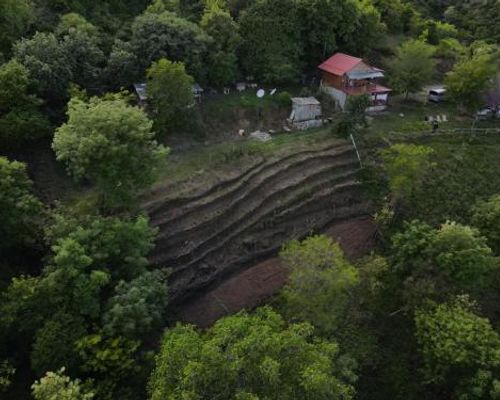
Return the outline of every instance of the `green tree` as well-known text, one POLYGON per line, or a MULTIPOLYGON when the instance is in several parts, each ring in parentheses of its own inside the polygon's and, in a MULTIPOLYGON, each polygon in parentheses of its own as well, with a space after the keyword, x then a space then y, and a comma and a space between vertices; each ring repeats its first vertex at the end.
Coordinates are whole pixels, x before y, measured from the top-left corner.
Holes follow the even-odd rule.
POLYGON ((347 101, 345 112, 337 119, 333 128, 334 133, 342 137, 347 137, 351 134, 358 133, 363 129, 367 127, 366 114, 366 110, 371 104, 371 98, 367 95, 363 95, 359 96, 350 96, 347 101))
POLYGON ((304 46, 304 55, 307 67, 315 68, 320 62, 328 57, 338 49, 338 42, 348 28, 350 22, 349 17, 355 16, 357 13, 349 13, 348 8, 354 8, 354 3, 346 2, 342 5, 340 1, 320 0, 300 0, 298 2, 304 46))
POLYGON ((140 369, 137 352, 139 347, 139 342, 121 337, 107 337, 100 332, 87 336, 81 339, 76 342, 76 348, 82 361, 80 368, 83 372, 93 379, 97 398, 105 400, 125 399, 130 397, 130 385, 137 380, 138 375, 140 375, 140 369))
POLYGON ((107 205, 123 204, 139 191, 153 182, 158 163, 166 156, 167 150, 155 141, 151 123, 142 109, 128 106, 125 100, 116 95, 104 99, 93 98, 86 102, 75 98, 70 101, 68 111, 68 121, 56 130, 53 145, 58 160, 66 163, 69 173, 76 179, 86 178, 96 185, 100 191, 103 202, 107 205))
POLYGON ((72 380, 64 374, 65 371, 63 367, 57 373, 51 372, 47 372, 46 375, 32 385, 32 392, 34 400, 91 400, 95 397, 92 391, 85 389, 78 379, 76 380, 72 380))
POLYGON ((410 31, 416 12, 413 7, 409 4, 400 0, 373 0, 374 5, 380 13, 382 21, 386 24, 390 32, 397 33, 404 33, 410 31))
POLYGON ((427 251, 431 246, 435 239, 436 234, 436 230, 429 225, 423 222, 416 220, 405 222, 403 231, 396 233, 392 238, 392 249, 391 254, 393 270, 401 277, 407 276, 412 273, 413 269, 423 264, 427 261, 428 253, 427 251))
POLYGON ((173 129, 182 127, 187 118, 188 107, 194 103, 192 88, 194 81, 192 77, 186 73, 183 63, 172 62, 166 59, 161 59, 153 63, 147 72, 147 88, 148 98, 154 108, 154 114, 155 126, 157 130, 165 133, 173 129))
POLYGON ((134 53, 134 50, 129 42, 125 42, 119 39, 117 39, 113 45, 112 49, 107 61, 107 64, 104 71, 107 83, 114 89, 119 89, 123 87, 129 87, 140 80, 142 75, 137 57, 134 53))
POLYGON ((32 369, 39 375, 42 375, 48 371, 57 370, 63 367, 73 372, 78 365, 77 353, 75 346, 76 341, 87 335, 85 322, 81 317, 59 312, 45 322, 43 326, 36 332, 32 347, 31 358, 32 369))
POLYGON ((27 175, 25 164, 15 161, 11 162, 6 158, 0 156, 0 219, 2 222, 0 225, 0 250, 4 250, 16 244, 26 243, 34 240, 37 229, 39 225, 41 213, 43 209, 41 202, 32 194, 32 183, 27 175))
POLYGON ((5 360, 0 363, 0 393, 8 388, 12 383, 12 378, 16 371, 15 368, 7 361, 5 360))
POLYGON ((479 229, 482 235, 487 238, 488 244, 497 255, 500 255, 500 195, 495 195, 486 201, 481 201, 473 208, 472 225, 479 229))
POLYGON ((418 91, 422 89, 423 85, 431 81, 435 72, 435 63, 433 56, 435 52, 435 48, 421 40, 412 39, 405 42, 398 48, 396 58, 392 61, 391 74, 391 82, 396 89, 404 93, 407 99, 409 93, 418 91))
MULTIPOLYGON (((500 362, 500 337, 490 324, 489 320, 478 315, 473 304, 466 296, 462 296, 449 303, 441 304, 430 310, 420 310, 415 313, 416 335, 424 361, 424 372, 427 380, 443 386, 462 398, 469 399, 483 399, 490 398, 487 392, 485 397, 472 394, 463 393, 464 389, 470 392, 472 382, 477 385, 477 373, 486 372, 493 372, 493 376, 498 377, 500 362)), ((500 384, 497 379, 495 385, 500 384)), ((480 385, 484 388, 485 382, 480 385)))
POLYGON ((491 250, 486 243, 486 239, 480 235, 476 229, 451 222, 447 222, 441 226, 434 238, 428 250, 437 268, 449 276, 450 280, 459 286, 471 288, 483 288, 487 285, 492 272, 495 266, 491 250))
POLYGON ((40 95, 51 100, 57 100, 64 99, 70 82, 73 78, 71 68, 72 63, 67 53, 56 36, 51 33, 44 33, 38 32, 30 39, 23 38, 14 45, 14 53, 15 59, 25 66, 29 73, 31 78, 35 81, 37 90, 40 95))
POLYGON ((84 253, 91 258, 93 266, 109 273, 115 282, 134 279, 145 273, 148 262, 146 256, 154 246, 154 240, 157 230, 149 227, 148 218, 140 216, 134 219, 121 219, 114 217, 89 216, 77 217, 63 212, 53 214, 53 222, 46 230, 45 235, 48 246, 56 246, 62 241, 69 239, 73 240, 84 249, 84 253))
POLYGON ((470 112, 477 110, 481 105, 482 101, 481 96, 488 87, 490 80, 496 72, 496 69, 490 54, 483 54, 474 54, 471 58, 467 58, 460 61, 454 66, 453 70, 448 73, 445 78, 445 84, 447 88, 447 94, 451 100, 459 106, 464 108, 470 112))
POLYGON ((218 87, 222 87, 235 81, 238 73, 238 61, 236 53, 241 42, 241 37, 238 32, 239 28, 237 24, 228 12, 217 9, 210 9, 205 12, 200 23, 200 25, 213 40, 209 47, 208 54, 209 63, 208 74, 208 79, 210 83, 218 87))
POLYGON ((199 333, 191 326, 176 326, 165 334, 160 352, 156 359, 156 368, 152 374, 149 388, 152 400, 182 398, 213 399, 256 399, 263 398, 295 399, 299 398, 324 399, 351 399, 354 395, 353 382, 355 378, 350 360, 340 354, 340 349, 336 343, 314 339, 313 328, 308 324, 299 324, 287 326, 281 317, 269 308, 263 308, 250 315, 243 313, 220 320, 205 333, 199 333))
MULTIPOLYGON (((350 28, 351 34, 343 37, 343 40, 339 42, 340 48, 352 54, 365 55, 372 51, 375 45, 382 40, 386 30, 385 24, 381 20, 381 16, 379 10, 373 5, 372 0, 359 0, 351 2, 355 7, 356 11, 353 23, 354 25, 350 28)), ((348 12, 346 16, 348 22, 350 16, 348 12)), ((344 5, 344 0, 340 2, 344 5)))
POLYGON ((405 230, 393 236, 393 241, 391 263, 391 269, 394 279, 394 290, 401 293, 404 303, 404 307, 411 310, 422 305, 429 299, 440 301, 447 299, 451 295, 461 293, 465 290, 479 297, 483 296, 490 286, 497 268, 490 249, 486 244, 486 239, 480 236, 478 231, 470 227, 450 222, 443 224, 439 229, 435 229, 428 225, 419 221, 413 221, 405 224, 405 230))
POLYGON ((89 22, 82 16, 76 13, 69 13, 61 16, 59 24, 57 26, 55 31, 58 36, 63 36, 77 32, 85 33, 89 37, 99 37, 99 30, 96 26, 89 22))
POLYGON ((66 99, 70 83, 74 83, 87 88, 95 88, 97 79, 104 64, 104 55, 100 48, 99 38, 88 34, 86 28, 80 24, 77 28, 72 28, 67 32, 60 32, 60 36, 50 33, 43 33, 37 32, 32 38, 19 40, 14 47, 14 53, 15 59, 25 66, 36 84, 39 94, 51 101, 61 101, 66 99))
POLYGON ((139 338, 157 328, 161 326, 167 303, 167 290, 165 274, 160 271, 155 271, 151 272, 147 272, 130 282, 120 281, 114 289, 115 294, 108 301, 103 317, 103 323, 104 331, 111 336, 122 336, 130 338, 139 338))
POLYGON ((173 61, 182 62, 186 65, 187 71, 198 79, 202 79, 206 73, 203 58, 211 39, 198 25, 184 19, 169 11, 159 13, 145 12, 136 18, 132 25, 132 37, 130 42, 139 63, 142 71, 149 67, 153 62, 165 58, 173 61))
POLYGON ((80 31, 72 28, 69 33, 64 35, 60 42, 66 60, 68 60, 71 71, 71 82, 85 88, 95 88, 99 87, 99 80, 105 64, 104 54, 100 48, 99 38, 96 36, 91 36, 84 30, 80 31))
POLYGON ((0 66, 0 143, 7 146, 14 146, 22 144, 24 139, 34 139, 42 136, 48 133, 50 129, 50 124, 46 117, 37 108, 43 103, 33 95, 31 83, 27 69, 17 61, 13 60, 0 66))
POLYGON ((1 294, 0 300, 0 325, 5 335, 29 333, 31 336, 42 324, 45 312, 50 309, 50 303, 47 298, 42 295, 40 288, 40 277, 19 276, 21 277, 14 277, 10 283, 1 294))
POLYGON ((298 81, 302 68, 302 52, 303 48, 301 39, 300 18, 298 7, 296 1, 278 0, 261 0, 253 3, 240 14, 240 32, 243 39, 240 60, 246 72, 265 82, 281 83, 298 81))
POLYGON ((397 144, 381 151, 381 155, 388 174, 390 189, 395 200, 409 200, 414 192, 422 183, 425 175, 432 165, 430 159, 433 153, 433 149, 425 146, 409 144, 397 144))
POLYGON ((481 2, 476 2, 472 0, 449 1, 449 6, 444 13, 445 19, 468 32, 472 37, 498 43, 500 42, 500 27, 498 19, 498 15, 500 15, 500 4, 494 0, 488 0, 481 2))
POLYGON ((34 20, 34 12, 33 3, 29 0, 2 0, 0 3, 0 53, 4 53, 7 54, 10 50, 12 43, 24 34, 28 29, 34 20))
POLYGON ((111 279, 108 272, 94 265, 92 258, 87 255, 83 246, 71 238, 66 238, 59 241, 53 248, 54 255, 50 265, 46 266, 43 271, 43 277, 40 283, 42 292, 48 294, 53 309, 60 309, 65 310, 71 314, 84 316, 95 320, 99 317, 101 309, 101 292, 111 279))
POLYGON ((292 241, 286 244, 280 252, 280 256, 291 269, 291 273, 287 284, 283 290, 282 294, 284 301, 285 314, 291 318, 311 322, 322 334, 332 335, 341 323, 346 307, 350 292, 358 281, 358 275, 356 269, 345 260, 343 253, 339 246, 326 236, 313 236, 301 242, 297 241, 292 241))
POLYGON ((30 84, 29 73, 27 69, 15 60, 13 60, 0 66, 0 115, 4 114, 16 108, 35 105, 39 105, 40 101, 30 93, 30 84))

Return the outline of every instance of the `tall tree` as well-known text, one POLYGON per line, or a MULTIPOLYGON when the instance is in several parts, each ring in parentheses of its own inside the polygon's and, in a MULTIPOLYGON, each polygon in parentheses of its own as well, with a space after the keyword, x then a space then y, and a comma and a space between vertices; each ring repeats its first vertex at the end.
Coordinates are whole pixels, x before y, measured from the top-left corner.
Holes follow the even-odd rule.
POLYGON ((83 387, 83 386, 79 380, 72 380, 64 374, 65 370, 64 367, 57 372, 48 372, 39 380, 32 385, 32 392, 34 400, 92 400, 94 396, 93 392, 83 387))
POLYGON ((451 100, 459 106, 465 108, 470 112, 474 112, 481 106, 482 102, 481 96, 488 87, 490 80, 496 72, 495 65, 491 55, 486 53, 481 53, 477 54, 473 54, 472 57, 464 59, 458 62, 450 72, 446 75, 445 82, 448 91, 448 95, 451 100))
POLYGON ((266 398, 295 399, 300 398, 329 399, 336 398, 351 399, 354 395, 353 381, 355 377, 351 363, 340 355, 340 349, 336 343, 315 339, 312 326, 308 324, 300 324, 287 326, 281 317, 269 308, 264 308, 251 315, 243 313, 220 320, 207 333, 199 333, 191 326, 178 326, 168 331, 164 337, 160 352, 156 359, 156 367, 151 377, 150 392, 152 400, 189 397, 200 399, 253 399, 266 398))
MULTIPOLYGON (((76 342, 76 349, 78 350, 81 361, 81 370, 88 378, 93 379, 96 397, 103 400, 143 398, 134 394, 131 388, 135 383, 142 378, 141 367, 139 363, 140 358, 140 354, 138 354, 139 342, 121 337, 108 337, 99 332, 85 337, 76 342)), ((141 387, 139 392, 143 392, 143 387, 141 387)))
POLYGON ((341 323, 349 296, 349 292, 359 280, 356 269, 345 260, 343 253, 339 246, 326 236, 313 236, 301 242, 293 241, 286 244, 280 252, 280 256, 291 269, 291 274, 282 294, 284 299, 286 314, 292 319, 297 319, 310 322, 324 335, 332 335, 341 323))
POLYGON ((487 238, 489 245, 497 255, 500 255, 500 195, 495 195, 486 201, 482 201, 473 208, 472 224, 477 227, 483 236, 487 238))
POLYGON ((241 62, 246 72, 260 80, 279 83, 298 81, 302 67, 302 41, 300 23, 300 17, 296 1, 280 0, 262 0, 254 3, 242 12, 239 20, 240 24, 240 30, 243 40, 241 52, 241 62))
POLYGON ((430 161, 434 149, 424 146, 409 144, 396 144, 382 151, 381 154, 388 174, 389 184, 394 200, 409 200, 416 189, 422 184, 424 176, 432 165, 430 161))
POLYGON ((239 27, 228 12, 217 9, 207 9, 202 18, 200 25, 213 40, 209 47, 208 52, 209 65, 208 72, 208 79, 210 83, 218 87, 222 87, 235 81, 238 73, 238 61, 236 53, 241 42, 241 37, 239 34, 239 27))
POLYGON ((140 64, 140 68, 143 72, 155 61, 164 58, 174 61, 182 62, 186 65, 187 71, 198 79, 202 79, 206 73, 203 58, 211 39, 199 26, 192 22, 186 20, 169 11, 164 11, 159 13, 146 11, 135 19, 132 25, 132 37, 130 42, 134 52, 140 64))
POLYGON ((373 0, 373 3, 380 12, 382 21, 386 24, 390 32, 397 33, 403 33, 407 32, 411 29, 412 21, 415 17, 416 12, 411 4, 398 0, 373 0))
POLYGON ((60 100, 65 98, 68 87, 73 77, 71 67, 72 63, 69 55, 54 34, 37 32, 31 39, 23 39, 16 43, 14 47, 14 53, 15 59, 25 66, 29 72, 32 79, 35 81, 37 90, 40 95, 51 100, 60 100))
POLYGON ((451 295, 467 292, 479 298, 492 287, 497 269, 495 260, 485 238, 480 236, 477 230, 469 227, 451 222, 447 222, 437 229, 419 221, 414 221, 405 224, 405 230, 393 236, 392 263, 392 273, 399 283, 395 289, 401 293, 405 303, 404 307, 412 310, 431 299, 437 301, 444 301, 451 295))
POLYGON ((87 102, 74 98, 70 101, 68 111, 68 121, 57 130, 54 137, 53 146, 58 160, 65 162, 70 173, 76 179, 87 178, 98 187, 105 205, 122 204, 153 182, 158 163, 166 156, 167 150, 155 141, 151 123, 144 112, 139 108, 128 106, 125 100, 119 96, 111 96, 107 98, 92 98, 87 102))
POLYGON ((416 335, 424 361, 424 372, 428 382, 433 383, 446 390, 457 398, 476 398, 480 399, 495 398, 500 394, 498 388, 499 382, 498 377, 500 365, 500 337, 487 319, 478 315, 474 305, 466 296, 462 296, 449 303, 438 305, 434 309, 418 311, 415 316, 416 330, 416 335))
POLYGON ((60 242, 69 239, 73 240, 83 248, 85 254, 91 258, 93 265, 102 270, 109 272, 114 282, 124 280, 128 281, 137 278, 147 271, 145 267, 149 264, 146 256, 154 246, 154 240, 157 230, 149 227, 147 218, 141 216, 130 219, 112 217, 90 216, 78 217, 59 213, 54 216, 54 221, 46 231, 45 235, 47 244, 51 247, 57 246, 60 242))
POLYGON ((0 225, 0 250, 4 250, 16 244, 29 242, 34 240, 34 236, 39 226, 39 219, 43 208, 41 203, 32 193, 32 182, 27 176, 25 164, 15 161, 10 162, 7 158, 0 157, 0 218, 2 222, 0 225))
POLYGON ((26 33, 35 18, 34 8, 31 0, 2 0, 0 3, 0 53, 8 54, 11 48, 11 45, 25 33, 26 33))
POLYGON ((186 73, 183 63, 173 62, 166 59, 162 59, 153 63, 147 72, 147 88, 148 98, 154 109, 154 114, 155 128, 160 132, 164 133, 168 132, 172 129, 181 128, 186 121, 188 109, 194 102, 192 87, 194 83, 194 79, 186 73))
POLYGON ((163 321, 163 317, 167 303, 167 293, 166 278, 165 274, 160 271, 153 271, 144 273, 130 282, 120 281, 114 289, 114 294, 107 303, 106 310, 103 315, 103 326, 106 333, 111 336, 121 336, 135 339, 139 339, 153 330, 159 328, 163 321))
POLYGON ((32 368, 38 375, 42 375, 49 371, 57 370, 61 368, 65 368, 70 371, 75 371, 79 363, 77 352, 75 346, 76 341, 82 338, 87 334, 85 322, 81 317, 61 312, 56 312, 53 316, 45 321, 43 325, 35 334, 34 341, 32 346, 31 359, 32 368))
POLYGON ((392 63, 391 70, 391 82, 396 89, 404 93, 407 99, 409 93, 416 92, 422 89, 423 85, 431 81, 435 71, 435 62, 432 58, 436 49, 420 39, 413 39, 405 42, 398 48, 396 56, 392 63))
POLYGON ((51 128, 48 119, 40 112, 39 108, 43 102, 33 95, 33 86, 29 76, 28 70, 17 61, 13 60, 0 66, 0 143, 5 146, 20 146, 27 140, 32 140, 48 134, 51 128))

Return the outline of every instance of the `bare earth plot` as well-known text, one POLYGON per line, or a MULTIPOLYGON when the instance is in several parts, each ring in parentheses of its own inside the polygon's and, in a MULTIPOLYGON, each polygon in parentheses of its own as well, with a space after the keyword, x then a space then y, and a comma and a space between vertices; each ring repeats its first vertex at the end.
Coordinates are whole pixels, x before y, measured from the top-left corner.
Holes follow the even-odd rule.
MULTIPOLYGON (((208 327, 221 317, 232 314, 244 309, 250 310, 262 304, 281 289, 286 282, 289 272, 278 256, 259 263, 228 279, 219 285, 212 288, 199 297, 195 297, 178 308, 178 318, 184 322, 194 324, 202 328, 208 327)), ((361 217, 335 224, 325 232, 339 243, 348 257, 354 259, 367 253, 373 248, 374 226, 370 217, 361 217)))
POLYGON ((371 203, 365 196, 357 176, 359 165, 355 151, 349 142, 327 139, 305 148, 291 146, 287 150, 264 155, 256 162, 248 163, 245 168, 218 181, 205 185, 201 176, 198 191, 190 189, 184 193, 176 186, 156 188, 143 202, 143 207, 150 216, 152 225, 160 228, 155 249, 150 256, 151 263, 172 268, 170 283, 171 302, 187 320, 205 325, 221 314, 255 306, 279 289, 286 280, 286 269, 273 259, 284 242, 294 238, 302 238, 312 233, 330 231, 345 246, 346 252, 356 254, 364 245, 365 232, 371 232, 365 217, 371 214, 371 203), (206 309, 198 309, 196 303, 206 303, 206 309), (270 259, 262 264, 257 262, 270 259))

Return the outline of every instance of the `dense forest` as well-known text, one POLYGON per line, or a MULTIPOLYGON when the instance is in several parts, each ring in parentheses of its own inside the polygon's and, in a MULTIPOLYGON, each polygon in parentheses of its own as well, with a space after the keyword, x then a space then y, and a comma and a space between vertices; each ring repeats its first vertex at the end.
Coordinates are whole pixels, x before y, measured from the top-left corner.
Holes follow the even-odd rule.
MULTIPOLYGON (((497 111, 500 116, 500 0, 0 0, 0 398, 22 400, 151 400, 394 399, 500 399, 500 161, 499 120, 479 121, 475 114, 485 106, 485 92, 497 88, 497 111), (241 81, 258 82, 259 87, 280 88, 279 93, 254 107, 255 97, 238 99, 238 123, 269 111, 278 113, 291 107, 291 92, 317 96, 326 110, 330 104, 318 90, 318 65, 336 52, 351 54, 383 67, 395 95, 407 111, 418 107, 411 97, 429 83, 444 82, 449 98, 447 112, 456 114, 457 136, 408 136, 424 122, 409 122, 411 112, 399 113, 376 133, 378 117, 365 117, 366 97, 352 101, 344 112, 334 111, 331 126, 297 138, 292 144, 304 151, 296 166, 286 154, 282 176, 309 165, 306 156, 318 142, 333 140, 343 150, 356 136, 364 164, 356 173, 374 230, 371 250, 358 257, 349 257, 334 239, 315 229, 283 243, 276 255, 289 272, 286 284, 262 305, 223 317, 203 330, 177 317, 183 281, 170 284, 180 266, 155 262, 151 255, 161 243, 175 243, 179 254, 191 263, 197 256, 186 239, 164 238, 163 225, 183 226, 178 215, 151 225, 148 206, 159 194, 150 188, 162 182, 175 180, 182 164, 195 164, 185 186, 197 184, 207 198, 215 194, 204 174, 217 161, 218 173, 236 181, 228 169, 263 155, 261 147, 231 147, 220 156, 209 133, 226 123, 223 106, 211 102, 241 81), (209 154, 194 161, 182 150, 195 142, 209 154), (29 162, 44 153, 43 169, 54 161, 56 179, 29 162), (147 88, 147 105, 141 104, 133 88, 143 82, 147 88), (478 126, 497 130, 495 135, 473 135, 478 126), (199 85, 207 96, 200 105, 192 88, 199 85)), ((180 192, 158 207, 178 207, 187 196, 180 192)), ((223 243, 227 235, 216 236, 206 228, 207 241, 223 243)), ((239 208, 252 192, 241 187, 237 199, 239 208)), ((210 208, 201 195, 191 195, 199 208, 210 208)), ((198 222, 186 210, 186 232, 198 222)), ((331 156, 325 147, 312 165, 331 156)), ((257 163, 243 182, 250 187, 257 163)), ((263 223, 273 226, 275 215, 268 213, 263 223)))

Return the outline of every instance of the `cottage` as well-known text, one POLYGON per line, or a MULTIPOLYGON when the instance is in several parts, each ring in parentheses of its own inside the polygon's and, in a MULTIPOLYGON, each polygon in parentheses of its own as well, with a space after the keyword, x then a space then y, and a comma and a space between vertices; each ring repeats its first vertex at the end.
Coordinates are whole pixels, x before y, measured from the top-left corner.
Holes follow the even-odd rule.
POLYGON ((203 95, 204 90, 199 84, 195 82, 192 87, 192 91, 194 99, 200 101, 201 99, 202 93, 203 95))
POLYGON ((136 95, 138 99, 139 104, 144 105, 146 105, 145 104, 147 100, 147 91, 146 84, 144 83, 137 83, 139 84, 134 84, 134 87, 136 95))
POLYGON ((292 111, 288 119, 288 121, 295 129, 302 130, 308 129, 314 127, 318 127, 322 125, 321 115, 322 116, 321 104, 315 97, 296 97, 292 99, 292 111))
MULTIPOLYGON (((141 106, 145 106, 147 102, 148 98, 147 89, 147 83, 138 83, 133 85, 138 101, 141 106)), ((204 90, 199 84, 195 82, 192 86, 192 90, 193 96, 195 100, 200 101, 204 90)))
POLYGON ((350 96, 357 96, 366 94, 370 96, 371 105, 366 111, 378 111, 383 110, 387 107, 389 94, 392 90, 377 83, 379 79, 384 77, 383 70, 369 65, 360 58, 353 57, 342 53, 337 53, 317 67, 322 71, 321 89, 335 99, 340 108, 344 109, 350 96))

